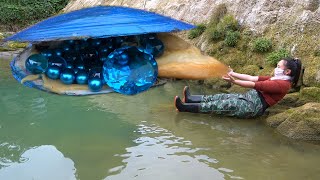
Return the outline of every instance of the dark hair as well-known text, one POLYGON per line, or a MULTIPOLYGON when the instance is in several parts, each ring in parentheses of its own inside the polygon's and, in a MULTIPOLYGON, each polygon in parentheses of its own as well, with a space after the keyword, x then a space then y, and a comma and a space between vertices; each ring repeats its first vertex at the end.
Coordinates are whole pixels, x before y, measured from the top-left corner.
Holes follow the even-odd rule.
POLYGON ((291 83, 292 81, 292 85, 294 88, 297 84, 300 76, 302 64, 300 60, 297 58, 283 58, 282 60, 286 61, 285 65, 287 69, 290 69, 291 71, 292 72, 288 75, 292 77, 291 83))

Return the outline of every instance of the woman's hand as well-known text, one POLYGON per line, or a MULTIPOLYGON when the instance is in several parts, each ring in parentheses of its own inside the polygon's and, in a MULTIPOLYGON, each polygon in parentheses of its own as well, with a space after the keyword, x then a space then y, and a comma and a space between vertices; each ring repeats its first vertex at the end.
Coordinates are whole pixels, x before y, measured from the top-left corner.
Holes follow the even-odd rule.
POLYGON ((228 82, 232 83, 236 80, 230 75, 229 76, 229 72, 228 74, 223 76, 222 79, 223 79, 228 82))
POLYGON ((229 66, 228 67, 228 73, 226 73, 230 76, 232 76, 233 71, 234 72, 232 68, 229 66))

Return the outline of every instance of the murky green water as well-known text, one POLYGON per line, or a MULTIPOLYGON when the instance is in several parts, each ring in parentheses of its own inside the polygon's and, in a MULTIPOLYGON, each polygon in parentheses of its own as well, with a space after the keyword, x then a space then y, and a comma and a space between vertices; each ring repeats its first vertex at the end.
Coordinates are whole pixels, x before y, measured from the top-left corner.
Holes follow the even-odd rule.
MULTIPOLYGON (((48 180, 81 179, 85 180, 106 179, 110 180, 145 179, 173 180, 216 179, 320 179, 320 147, 314 144, 292 141, 278 134, 258 120, 240 120, 202 114, 177 113, 172 105, 173 97, 177 94, 181 95, 181 91, 186 82, 170 82, 164 85, 135 96, 126 96, 118 94, 114 94, 80 97, 61 96, 40 91, 22 86, 12 78, 9 66, 9 60, 1 59, 0 64, 0 180, 41 179, 48 180)), ((194 84, 190 84, 193 92, 204 93, 212 92, 194 84)))

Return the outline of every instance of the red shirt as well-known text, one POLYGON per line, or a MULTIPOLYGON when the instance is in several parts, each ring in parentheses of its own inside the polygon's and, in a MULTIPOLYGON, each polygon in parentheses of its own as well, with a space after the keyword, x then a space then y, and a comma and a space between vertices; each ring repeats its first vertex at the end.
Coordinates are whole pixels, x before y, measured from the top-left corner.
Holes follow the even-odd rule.
POLYGON ((254 90, 255 89, 260 92, 264 98, 266 102, 269 106, 273 106, 274 105, 279 101, 287 94, 291 87, 291 82, 288 80, 270 80, 271 77, 269 76, 260 76, 259 75, 258 80, 259 81, 255 82, 254 90))

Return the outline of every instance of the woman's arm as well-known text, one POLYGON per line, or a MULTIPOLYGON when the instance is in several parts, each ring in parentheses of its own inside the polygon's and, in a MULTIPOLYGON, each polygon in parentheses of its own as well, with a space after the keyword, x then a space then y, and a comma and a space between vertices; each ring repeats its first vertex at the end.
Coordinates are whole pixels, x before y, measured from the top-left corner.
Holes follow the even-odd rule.
POLYGON ((254 88, 255 84, 255 83, 251 81, 237 80, 232 77, 233 76, 227 75, 229 76, 223 76, 222 78, 227 81, 240 86, 242 87, 249 88, 254 88))
POLYGON ((253 76, 245 74, 236 73, 236 72, 231 71, 227 74, 233 77, 237 78, 241 80, 250 81, 254 82, 258 81, 258 76, 253 76))

